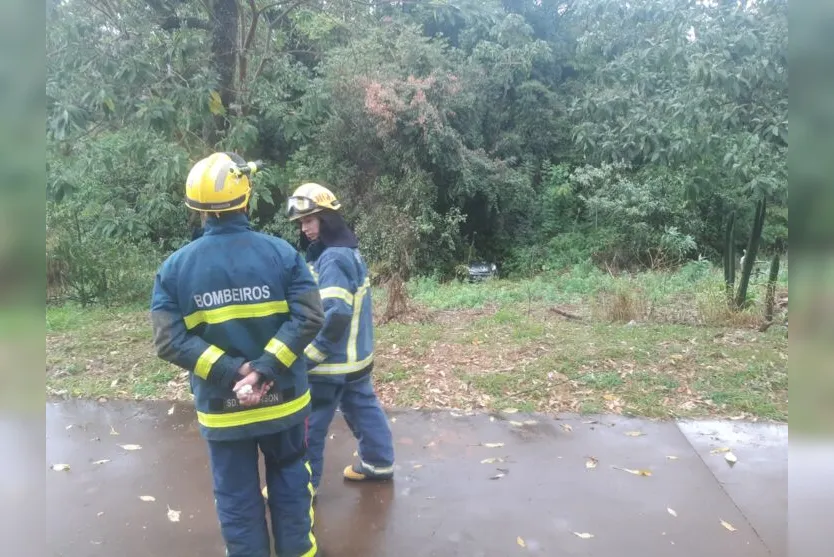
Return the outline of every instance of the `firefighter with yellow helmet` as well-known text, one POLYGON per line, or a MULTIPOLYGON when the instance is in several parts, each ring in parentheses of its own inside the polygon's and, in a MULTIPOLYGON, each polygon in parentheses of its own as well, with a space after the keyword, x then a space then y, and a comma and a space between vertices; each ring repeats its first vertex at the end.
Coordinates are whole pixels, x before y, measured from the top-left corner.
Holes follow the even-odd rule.
POLYGON ((311 472, 306 456, 306 424, 312 405, 304 351, 320 330, 324 317, 317 284, 301 255, 286 241, 251 230, 247 210, 251 194, 250 178, 261 165, 249 162, 232 153, 215 153, 193 165, 186 182, 185 205, 201 214, 205 233, 168 257, 158 271, 153 289, 151 311, 155 348, 160 358, 188 370, 200 431, 207 443, 219 521, 228 557, 270 557, 271 550, 258 469, 259 451, 265 456, 266 483, 276 495, 268 501, 275 550, 280 556, 313 557, 318 551, 313 529, 311 472))
POLYGON ((323 327, 305 351, 310 377, 312 404, 308 435, 309 454, 314 486, 318 486, 321 479, 325 439, 336 409, 340 408, 345 419, 358 442, 358 461, 344 469, 344 479, 357 481, 390 479, 393 475, 394 455, 392 436, 388 421, 375 393, 371 380, 374 358, 374 336, 371 293, 368 270, 358 248, 358 240, 339 212, 341 204, 331 190, 319 184, 307 183, 297 188, 288 200, 287 215, 290 220, 299 223, 301 231, 301 244, 319 287, 325 314, 323 327))

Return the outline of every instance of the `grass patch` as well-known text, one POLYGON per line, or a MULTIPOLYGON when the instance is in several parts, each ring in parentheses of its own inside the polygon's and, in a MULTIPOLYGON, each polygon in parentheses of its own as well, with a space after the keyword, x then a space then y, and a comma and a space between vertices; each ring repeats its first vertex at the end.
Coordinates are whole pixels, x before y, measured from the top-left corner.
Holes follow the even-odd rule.
POLYGON ((645 318, 646 314, 646 301, 645 294, 633 287, 621 286, 614 291, 602 289, 594 296, 592 304, 592 313, 597 319, 625 323, 645 318))
MULTIPOLYGON (((570 272, 521 282, 495 281, 482 284, 440 284, 424 280, 408 284, 416 304, 428 309, 428 320, 411 323, 390 323, 376 327, 375 385, 385 405, 496 410, 508 407, 543 412, 618 413, 652 417, 753 417, 787 420, 787 339, 784 328, 775 326, 760 334, 746 313, 721 318, 711 296, 721 284, 711 270, 615 277, 596 271, 579 268, 570 272), (567 319, 549 309, 567 304, 582 320, 567 319), (705 319, 706 310, 698 309, 699 300, 719 317, 705 319)), ((47 390, 53 394, 88 397, 189 399, 188 374, 158 359, 153 350, 147 307, 82 309, 69 305, 47 308, 47 390)), ((384 292, 374 291, 375 304, 385 300, 384 292)))
POLYGON ((577 381, 581 385, 605 391, 611 391, 623 385, 624 381, 622 377, 615 371, 604 372, 593 372, 580 376, 577 381))
POLYGON ((152 346, 152 333, 147 309, 136 306, 121 308, 96 308, 82 309, 72 304, 59 307, 47 307, 46 362, 47 391, 53 395, 65 395, 91 398, 184 399, 190 398, 186 372, 157 358, 152 346))
POLYGON ((409 373, 404 367, 395 365, 377 373, 375 378, 377 382, 382 383, 400 382, 408 379, 409 373))
MULTIPOLYGON (((411 387, 441 398, 445 405, 466 409, 515 407, 547 412, 574 411, 584 413, 610 412, 658 418, 719 416, 728 417, 743 416, 787 420, 787 340, 783 332, 759 333, 755 330, 696 327, 680 324, 651 324, 631 326, 611 323, 578 323, 551 317, 542 311, 514 324, 510 317, 527 315, 517 307, 506 307, 494 313, 469 314, 469 327, 448 328, 440 340, 432 342, 433 348, 420 357, 401 346, 397 348, 396 364, 412 371, 403 381, 411 387), (754 356, 762 365, 747 365, 754 356)), ((403 405, 407 400, 383 389, 383 397, 388 404, 403 405)), ((422 406, 435 406, 427 396, 422 406)), ((412 328, 411 333, 417 337, 422 329, 412 328)), ((388 347, 381 345, 380 353, 386 354, 388 347)))
POLYGON ((443 335, 443 331, 442 327, 432 324, 419 325, 411 325, 395 323, 389 323, 376 329, 377 341, 394 347, 407 346, 417 355, 424 355, 427 350, 429 350, 433 343, 440 339, 443 335))

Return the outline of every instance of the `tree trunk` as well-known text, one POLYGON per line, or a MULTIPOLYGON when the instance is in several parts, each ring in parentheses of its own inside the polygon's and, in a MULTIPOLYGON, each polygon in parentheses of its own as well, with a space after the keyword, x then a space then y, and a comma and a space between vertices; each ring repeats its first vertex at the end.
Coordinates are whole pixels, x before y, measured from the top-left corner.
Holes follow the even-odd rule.
POLYGON ((729 216, 725 231, 724 254, 724 268, 725 290, 729 307, 733 310, 733 294, 736 270, 735 265, 735 211, 732 211, 729 216))
POLYGON ((752 271, 755 263, 764 223, 766 212, 766 203, 765 199, 761 199, 757 204, 755 218, 748 244, 736 299, 736 309, 743 309, 747 302, 747 292, 752 271))
MULTIPOLYGON (((211 47, 215 66, 219 78, 218 91, 224 108, 228 110, 230 105, 234 103, 236 99, 235 79, 238 57, 238 43, 239 13, 237 0, 215 0, 213 4, 213 23, 211 47)), ((210 143, 217 143, 221 131, 225 131, 227 122, 223 115, 219 115, 214 118, 214 129, 209 138, 210 143)))
POLYGON ((772 322, 774 315, 775 298, 780 264, 780 257, 777 253, 772 259, 771 264, 768 281, 767 288, 765 312, 765 322, 772 322))

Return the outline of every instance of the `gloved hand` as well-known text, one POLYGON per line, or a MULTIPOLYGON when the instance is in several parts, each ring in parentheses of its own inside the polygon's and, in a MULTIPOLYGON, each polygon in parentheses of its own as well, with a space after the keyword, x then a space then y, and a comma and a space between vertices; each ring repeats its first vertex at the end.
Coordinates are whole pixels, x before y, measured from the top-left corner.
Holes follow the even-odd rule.
POLYGON ((238 373, 244 377, 235 383, 233 390, 236 394, 242 406, 253 406, 259 404, 261 400, 273 386, 273 381, 264 381, 262 376, 247 361, 240 369, 238 373))

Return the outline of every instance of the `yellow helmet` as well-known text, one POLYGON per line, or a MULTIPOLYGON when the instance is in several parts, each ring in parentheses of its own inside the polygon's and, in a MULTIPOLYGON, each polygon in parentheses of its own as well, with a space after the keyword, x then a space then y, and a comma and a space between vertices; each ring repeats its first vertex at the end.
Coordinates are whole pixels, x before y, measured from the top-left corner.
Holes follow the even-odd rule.
POLYGON ((297 188, 289 199, 287 206, 287 215, 290 221, 294 221, 301 218, 321 211, 327 209, 336 211, 340 209, 341 205, 334 194, 328 188, 316 183, 305 183, 297 188))
POLYGON ((202 212, 226 212, 243 208, 248 204, 251 193, 251 187, 249 176, 258 170, 258 163, 247 162, 235 153, 217 152, 197 162, 190 171, 187 178, 185 201, 187 206, 194 210, 202 212))

